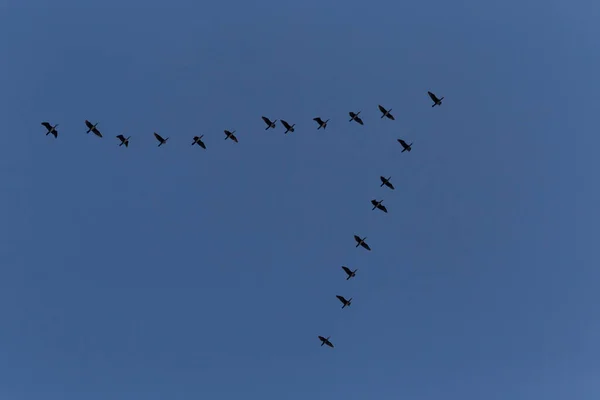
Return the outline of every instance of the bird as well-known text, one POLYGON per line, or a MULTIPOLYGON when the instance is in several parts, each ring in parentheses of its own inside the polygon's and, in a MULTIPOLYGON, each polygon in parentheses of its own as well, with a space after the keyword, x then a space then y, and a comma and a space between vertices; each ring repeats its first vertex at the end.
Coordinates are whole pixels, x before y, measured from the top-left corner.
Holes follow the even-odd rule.
POLYGON ((159 147, 166 143, 169 138, 164 139, 163 137, 158 134, 159 133, 154 132, 155 139, 156 138, 159 142, 158 147, 159 147))
POLYGON ((57 124, 53 126, 48 122, 42 122, 41 125, 45 127, 47 130, 47 131, 46 135, 51 134, 52 134, 56 139, 58 135, 58 131, 56 130, 57 124))
POLYGON ((88 128, 88 129, 86 133, 90 134, 90 131, 97 135, 98 137, 102 137, 102 135, 98 129, 95 127, 99 124, 98 123, 94 124, 87 120, 85 120, 85 123, 88 128))
POLYGON ((385 176, 380 176, 380 181, 381 179, 382 183, 380 186, 381 187, 386 186, 393 190, 395 189, 393 185, 390 182, 391 176, 387 178, 383 177, 385 176))
POLYGON ((330 336, 326 338, 322 336, 318 336, 318 338, 322 341, 321 346, 326 345, 332 348, 334 348, 334 345, 329 341, 330 337, 330 336))
POLYGON ((344 296, 337 295, 336 296, 343 304, 342 309, 346 307, 351 305, 352 298, 351 298, 348 300, 343 297, 344 296))
POLYGON ((429 91, 428 90, 428 94, 433 101, 435 103, 431 106, 433 107, 437 106, 435 105, 441 106, 442 102, 442 99, 443 101, 444 97, 442 97, 438 99, 436 95, 429 91))
POLYGON ((290 125, 288 122, 282 119, 282 121, 281 119, 282 126, 283 124, 286 129, 287 130, 283 133, 287 134, 289 132, 294 132, 294 128, 295 124, 290 125))
POLYGON ((392 109, 386 110, 383 106, 379 105, 378 106, 379 110, 381 111, 383 115, 380 117, 382 118, 386 117, 391 120, 395 120, 394 116, 390 113, 392 109))
POLYGON ((325 129, 326 129, 329 119, 325 121, 323 121, 320 117, 316 117, 312 119, 317 122, 319 125, 320 126, 316 129, 318 130, 322 128, 325 129))
POLYGON ((372 199, 374 200, 371 200, 371 204, 374 206, 372 210, 375 210, 376 208, 386 213, 388 212, 386 207, 382 205, 383 200, 377 201, 376 199, 372 199))
POLYGON ((357 243, 356 247, 361 246, 366 249, 370 251, 371 251, 371 249, 367 243, 365 241, 367 237, 361 239, 359 236, 355 235, 354 234, 354 238, 357 243))
POLYGON ((268 130, 270 128, 275 128, 276 126, 277 119, 273 121, 272 121, 268 118, 264 116, 262 116, 263 121, 267 124, 267 128, 264 130, 268 130))
POLYGON ((118 145, 121 146, 124 144, 127 148, 129 142, 130 136, 126 138, 125 138, 123 134, 120 134, 116 136, 116 137, 122 142, 118 145))
POLYGON ((237 143, 238 143, 238 139, 237 138, 234 134, 236 131, 231 132, 227 130, 224 130, 225 136, 226 134, 225 140, 230 139, 237 143))
POLYGON ((408 144, 403 140, 401 139, 397 139, 397 141, 401 144, 403 148, 402 152, 409 151, 409 152, 411 151, 411 147, 413 143, 408 144))
POLYGON ((193 142, 191 145, 197 144, 204 149, 206 149, 206 147, 203 141, 201 140, 204 135, 200 135, 202 136, 194 136, 193 138, 193 142))
POLYGON ((364 125, 363 120, 358 116, 361 112, 362 111, 357 112, 359 113, 349 112, 349 114, 351 118, 349 121, 350 122, 354 120, 355 121, 361 125, 364 125))
POLYGON ((347 276, 346 280, 348 280, 353 277, 355 277, 356 273, 358 269, 356 269, 353 271, 351 271, 348 267, 344 266, 342 266, 342 268, 348 276, 347 276))

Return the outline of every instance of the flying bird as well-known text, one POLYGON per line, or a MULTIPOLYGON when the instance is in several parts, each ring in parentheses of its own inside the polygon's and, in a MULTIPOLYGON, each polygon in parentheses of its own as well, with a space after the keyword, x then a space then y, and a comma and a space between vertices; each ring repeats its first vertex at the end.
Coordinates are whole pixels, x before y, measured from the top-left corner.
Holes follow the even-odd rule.
POLYGON ((155 132, 154 133, 155 138, 159 141, 158 147, 159 147, 166 143, 169 138, 164 139, 164 138, 155 132))
POLYGON ((295 124, 290 125, 288 122, 282 119, 281 121, 282 125, 286 128, 286 131, 283 133, 287 134, 289 132, 294 132, 294 128, 295 124))
POLYGON ((202 136, 194 136, 193 138, 193 142, 191 145, 197 144, 198 145, 204 149, 206 149, 206 147, 203 141, 201 140, 204 135, 200 135, 202 136))
POLYGON ((326 337, 320 336, 317 337, 322 341, 321 346, 326 345, 332 348, 334 348, 334 345, 329 341, 330 337, 324 338, 326 337))
POLYGON ((348 267, 344 266, 342 266, 342 268, 348 276, 347 276, 346 280, 348 280, 353 277, 355 277, 356 273, 358 269, 356 269, 353 271, 351 271, 348 267))
POLYGON ((361 239, 359 236, 355 235, 354 234, 354 238, 357 243, 356 247, 362 246, 364 248, 370 251, 371 251, 371 249, 367 243, 365 241, 367 237, 361 239))
POLYGON ((312 119, 317 122, 319 125, 320 126, 316 129, 318 130, 322 128, 325 129, 326 129, 327 124, 329 120, 323 121, 320 117, 316 117, 312 119))
POLYGON ((58 131, 56 130, 57 124, 53 126, 48 122, 42 122, 41 125, 45 127, 47 130, 46 137, 48 134, 52 134, 56 139, 58 135, 58 131))
POLYGON ((337 295, 336 296, 343 304, 342 309, 346 307, 351 305, 352 298, 351 298, 348 300, 343 297, 344 296, 337 295))
POLYGON ((364 125, 363 120, 358 116, 361 112, 362 111, 357 112, 359 113, 349 112, 349 114, 351 118, 349 121, 350 122, 354 120, 355 121, 361 125, 364 125))
POLYGON ((403 148, 402 152, 409 151, 409 152, 411 151, 411 147, 413 143, 408 144, 403 140, 401 139, 397 139, 397 141, 401 144, 403 148))
POLYGON ((372 210, 375 210, 376 208, 386 213, 388 212, 386 207, 382 205, 383 200, 377 201, 376 199, 372 199, 374 200, 371 200, 371 204, 374 206, 372 210))
POLYGON ((394 116, 390 113, 392 109, 386 110, 383 106, 379 105, 378 106, 379 110, 381 111, 383 115, 380 117, 382 118, 386 117, 391 120, 395 120, 394 116))
POLYGON ((393 190, 395 189, 393 185, 390 182, 391 176, 387 178, 380 176, 380 181, 381 179, 382 183, 380 186, 381 187, 385 186, 384 185, 393 190))
POLYGON ((99 137, 102 137, 102 135, 98 129, 95 127, 99 124, 98 123, 94 124, 87 120, 85 120, 85 123, 88 128, 87 133, 93 132, 95 134, 99 137))
POLYGON ((224 130, 225 136, 226 134, 225 140, 230 139, 237 143, 238 143, 238 139, 237 138, 234 134, 236 131, 234 130, 233 132, 226 130, 224 130))
POLYGON ((436 95, 429 91, 428 90, 428 94, 434 103, 432 106, 433 107, 437 106, 435 105, 441 106, 442 102, 442 99, 443 101, 444 97, 442 97, 438 99, 436 95))
POLYGON ((130 136, 126 138, 121 134, 117 135, 116 137, 122 142, 118 145, 120 146, 125 145, 127 147, 128 147, 130 136))
POLYGON ((277 119, 274 121, 272 121, 268 118, 264 116, 262 116, 263 121, 267 124, 267 128, 264 130, 268 130, 270 128, 275 128, 276 126, 277 119))

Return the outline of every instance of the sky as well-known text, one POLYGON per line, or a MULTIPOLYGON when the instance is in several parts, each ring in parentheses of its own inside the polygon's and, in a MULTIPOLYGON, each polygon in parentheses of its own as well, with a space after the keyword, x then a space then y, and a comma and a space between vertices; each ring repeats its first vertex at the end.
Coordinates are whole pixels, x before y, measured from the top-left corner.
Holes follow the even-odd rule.
POLYGON ((598 399, 600 395, 599 247, 598 124, 600 5, 594 1, 421 2, 305 0, 301 2, 261 1, 158 1, 0 0, 0 80, 3 133, 0 154, 0 398, 9 400, 186 399, 409 399, 413 400, 598 399), (281 125, 266 131, 261 115, 296 123, 295 132, 285 135, 281 125), (85 119, 97 122, 104 138, 86 134, 85 119), (45 135, 42 120, 58 125, 58 139, 45 135), (370 199, 383 199, 389 214, 371 210, 370 199), (371 252, 355 247, 354 234, 367 237, 371 252), (445 97, 442 106, 432 108, 427 90, 445 97), (393 110, 395 121, 380 118, 378 103, 393 110), (361 111, 364 127, 349 121, 348 111, 361 111), (380 187, 379 175, 391 176, 395 191, 380 187), (347 281, 341 265, 359 269, 356 277, 347 281), (191 145, 193 136, 203 134, 207 150, 191 145), (132 137, 129 148, 117 146, 120 132, 132 137), (316 130, 315 116, 331 120, 326 130, 316 130), (321 347, 317 335, 330 336, 335 348, 321 347), (235 130, 240 143, 225 140, 223 129, 235 130), (414 143, 412 151, 402 153, 398 138, 414 143), (342 309, 337 294, 353 299, 352 306, 342 309), (159 148, 153 131, 171 139, 159 148))

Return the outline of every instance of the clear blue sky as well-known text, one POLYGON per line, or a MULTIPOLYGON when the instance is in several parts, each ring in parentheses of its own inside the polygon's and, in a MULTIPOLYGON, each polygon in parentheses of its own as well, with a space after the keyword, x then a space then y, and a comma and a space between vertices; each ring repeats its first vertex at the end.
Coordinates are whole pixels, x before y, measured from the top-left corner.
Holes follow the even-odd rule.
POLYGON ((599 5, 593 1, 426 2, 302 1, 148 1, 0 1, 0 100, 2 104, 0 271, 0 398, 9 400, 182 399, 386 399, 442 400, 600 399, 598 208, 598 121, 600 55, 597 48, 599 5), (296 122, 296 133, 266 130, 260 115, 296 122), (96 121, 105 138, 85 134, 84 119, 96 121), (46 135, 41 120, 60 124, 58 140, 46 135), (354 247, 354 233, 367 236, 373 252, 354 247), (370 199, 383 198, 390 214, 371 210, 370 199), (392 108, 396 121, 381 120, 377 104, 392 108), (391 175, 396 191, 379 187, 379 175, 391 175), (351 111, 362 110, 365 126, 347 122, 351 111), (445 98, 442 107, 431 108, 428 89, 445 98), (360 269, 355 279, 346 281, 341 264, 360 269), (331 118, 328 129, 317 131, 313 116, 331 118), (208 150, 190 146, 193 135, 203 134, 208 150), (119 147, 115 134, 132 135, 130 148, 119 147), (336 294, 355 298, 351 307, 341 310, 336 294), (397 137, 414 143, 412 153, 401 153, 397 137), (239 144, 224 140, 223 129, 237 130, 239 144), (331 336, 335 349, 319 346, 317 335, 331 336), (153 131, 171 139, 158 149, 153 131))

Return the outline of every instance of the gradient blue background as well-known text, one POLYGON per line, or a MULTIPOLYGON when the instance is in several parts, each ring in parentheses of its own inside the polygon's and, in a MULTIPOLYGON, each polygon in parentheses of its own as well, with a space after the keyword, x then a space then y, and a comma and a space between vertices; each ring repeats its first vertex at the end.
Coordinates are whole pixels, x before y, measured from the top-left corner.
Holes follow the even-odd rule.
POLYGON ((1 217, 0 244, 0 398, 10 400, 69 399, 413 399, 417 400, 600 399, 598 209, 599 85, 600 55, 598 48, 600 5, 595 1, 421 2, 305 0, 301 2, 269 1, 5 1, 0 1, 2 141, 0 148, 1 217), (296 122, 296 133, 266 130, 260 115, 296 122), (85 134, 84 119, 96 121, 105 138, 85 134), (60 124, 58 140, 46 135, 41 120, 60 124), (354 248, 354 234, 366 235, 373 252, 354 248), (392 108, 397 121, 381 120, 377 104, 392 108), (350 110, 362 110, 365 126, 347 122, 350 110), (371 210, 370 199, 383 198, 390 214, 371 210), (442 106, 432 108, 427 89, 446 97, 442 106), (379 175, 391 175, 396 191, 379 187, 379 175), (327 130, 317 130, 312 117, 332 118, 327 130), (355 298, 352 307, 341 310, 336 294, 355 298), (415 144, 412 153, 400 153, 399 136, 415 144), (237 129, 239 144, 224 140, 223 129, 237 129), (336 349, 319 346, 317 335, 330 335, 336 349), (119 147, 115 134, 132 135, 130 148, 119 147), (206 151, 189 144, 197 134, 205 134, 206 151), (346 281, 341 265, 359 269, 356 279, 346 281), (158 149, 153 131, 172 139, 158 149))

